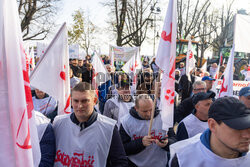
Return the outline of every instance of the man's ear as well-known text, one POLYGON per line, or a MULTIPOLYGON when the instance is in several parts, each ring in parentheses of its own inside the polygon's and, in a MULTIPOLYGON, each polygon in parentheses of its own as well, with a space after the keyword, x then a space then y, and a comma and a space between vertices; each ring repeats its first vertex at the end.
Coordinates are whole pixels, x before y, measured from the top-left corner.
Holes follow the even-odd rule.
POLYGON ((215 133, 216 131, 216 126, 218 125, 216 121, 212 118, 209 118, 208 121, 208 126, 211 132, 215 133))

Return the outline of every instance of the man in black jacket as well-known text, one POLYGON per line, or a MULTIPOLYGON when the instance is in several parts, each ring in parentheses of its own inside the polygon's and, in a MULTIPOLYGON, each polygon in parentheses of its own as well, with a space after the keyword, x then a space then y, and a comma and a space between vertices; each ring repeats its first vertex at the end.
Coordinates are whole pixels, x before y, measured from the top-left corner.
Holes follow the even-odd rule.
POLYGON ((130 113, 123 118, 122 123, 120 128, 120 132, 124 147, 129 160, 129 166, 132 167, 140 166, 147 167, 155 166, 160 167, 165 167, 168 161, 168 153, 169 145, 175 142, 175 135, 173 129, 170 129, 167 134, 166 131, 162 129, 161 115, 159 114, 159 110, 156 110, 155 112, 152 129, 150 135, 148 135, 148 130, 153 104, 152 100, 149 95, 145 94, 141 94, 136 97, 135 106, 131 108, 130 113), (168 140, 167 138, 163 139, 168 135, 168 140))
MULTIPOLYGON (((194 109, 194 107, 192 101, 192 97, 189 97, 187 98, 179 104, 175 111, 175 118, 174 116, 175 122, 179 122, 178 123, 183 119, 190 114, 191 114, 194 109)), ((206 92, 206 83, 203 81, 195 81, 193 85, 193 89, 192 93, 195 94, 201 92, 206 92)))

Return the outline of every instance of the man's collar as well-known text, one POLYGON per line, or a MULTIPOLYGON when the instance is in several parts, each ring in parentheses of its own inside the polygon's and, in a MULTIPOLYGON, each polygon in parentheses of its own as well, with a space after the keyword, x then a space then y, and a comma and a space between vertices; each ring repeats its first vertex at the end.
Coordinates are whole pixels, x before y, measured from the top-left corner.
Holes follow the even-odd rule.
POLYGON ((97 113, 95 109, 89 118, 86 122, 79 122, 76 117, 75 114, 76 113, 72 113, 70 116, 71 121, 82 128, 80 129, 83 130, 83 129, 88 127, 92 124, 97 120, 98 113, 97 113))

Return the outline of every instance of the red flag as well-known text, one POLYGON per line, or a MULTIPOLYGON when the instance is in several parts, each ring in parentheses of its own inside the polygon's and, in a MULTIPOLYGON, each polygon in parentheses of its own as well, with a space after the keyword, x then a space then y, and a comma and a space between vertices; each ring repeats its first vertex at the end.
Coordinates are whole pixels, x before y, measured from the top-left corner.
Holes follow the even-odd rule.
POLYGON ((5 166, 28 167, 38 166, 40 161, 40 151, 38 135, 34 118, 32 98, 31 93, 27 68, 26 65, 25 53, 23 48, 23 44, 20 24, 16 1, 12 0, 2 0, 0 3, 0 72, 0 104, 1 108, 0 125, 0 135, 1 141, 0 146, 1 150, 0 157, 0 166, 5 166))
POLYGON ((176 47, 176 37, 177 31, 176 27, 177 17, 177 4, 176 0, 170 0, 169 2, 164 25, 160 41, 156 58, 156 63, 163 71, 163 75, 161 89, 161 102, 162 110, 161 115, 163 123, 163 129, 167 130, 171 127, 173 126, 173 113, 174 109, 175 83, 175 72, 174 74, 175 69, 176 47))

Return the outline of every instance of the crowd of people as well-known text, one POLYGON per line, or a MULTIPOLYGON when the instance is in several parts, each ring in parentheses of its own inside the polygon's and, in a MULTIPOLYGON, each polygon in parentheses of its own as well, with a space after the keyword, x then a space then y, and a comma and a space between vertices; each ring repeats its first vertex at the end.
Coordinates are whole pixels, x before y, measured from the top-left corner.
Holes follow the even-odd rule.
MULTIPOLYGON (((143 56, 142 67, 137 76, 137 84, 133 86, 131 76, 110 65, 109 55, 101 57, 111 79, 94 88, 92 82, 94 71, 89 54, 84 60, 70 59, 70 66, 71 103, 72 113, 70 114, 57 116, 57 100, 36 88, 32 93, 34 106, 39 118, 45 124, 38 124, 41 152, 42 156, 40 167, 61 166, 102 167, 168 167, 209 167, 213 166, 234 167, 245 167, 250 166, 250 87, 245 87, 240 90, 238 98, 232 97, 224 97, 216 99, 216 92, 211 91, 214 80, 217 63, 212 64, 209 72, 195 69, 191 75, 191 82, 187 76, 185 70, 185 64, 181 62, 175 73, 175 87, 174 122, 173 127, 166 131, 162 129, 160 94, 161 87, 160 82, 160 71, 155 62, 155 58, 151 60, 143 56), (148 133, 150 119, 153 108, 154 110, 152 130, 148 133), (155 88, 159 89, 157 94, 155 96, 155 88)), ((220 74, 219 78, 223 77, 224 65, 220 67, 220 74)))

